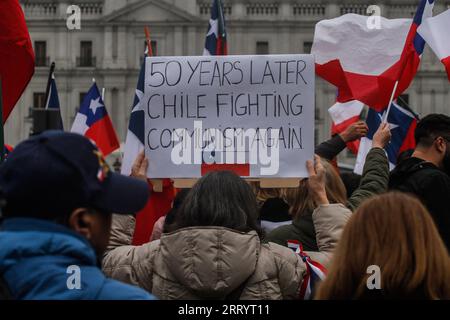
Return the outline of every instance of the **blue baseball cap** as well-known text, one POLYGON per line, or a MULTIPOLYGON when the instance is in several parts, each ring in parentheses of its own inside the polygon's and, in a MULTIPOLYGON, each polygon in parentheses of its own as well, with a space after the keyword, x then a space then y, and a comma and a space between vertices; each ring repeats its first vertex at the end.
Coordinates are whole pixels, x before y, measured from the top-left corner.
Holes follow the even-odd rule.
POLYGON ((21 143, 9 154, 8 158, 0 167, 0 187, 6 200, 6 208, 15 215, 32 217, 53 218, 69 213, 74 209, 83 207, 92 208, 104 213, 133 214, 144 208, 149 196, 149 189, 147 184, 143 181, 116 173, 110 170, 101 153, 92 141, 78 134, 59 131, 47 131, 21 143))

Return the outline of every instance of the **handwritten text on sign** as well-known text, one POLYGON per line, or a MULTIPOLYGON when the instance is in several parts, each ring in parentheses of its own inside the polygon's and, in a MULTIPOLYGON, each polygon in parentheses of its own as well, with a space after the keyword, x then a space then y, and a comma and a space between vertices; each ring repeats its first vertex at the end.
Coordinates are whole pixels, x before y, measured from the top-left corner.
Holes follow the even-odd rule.
POLYGON ((155 178, 186 178, 199 177, 210 169, 231 169, 243 176, 254 177, 307 177, 305 162, 313 157, 314 128, 314 61, 311 55, 276 55, 268 56, 164 57, 146 58, 145 92, 142 107, 145 112, 146 154, 151 160, 148 176, 155 178))

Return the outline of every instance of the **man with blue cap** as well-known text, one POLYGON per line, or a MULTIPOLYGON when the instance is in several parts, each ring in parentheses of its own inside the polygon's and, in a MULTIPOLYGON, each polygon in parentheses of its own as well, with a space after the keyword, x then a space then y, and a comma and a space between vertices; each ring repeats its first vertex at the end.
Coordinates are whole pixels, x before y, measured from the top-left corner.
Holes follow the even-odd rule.
POLYGON ((0 275, 1 283, 0 298, 19 299, 87 299, 91 300, 104 299, 153 299, 152 295, 139 288, 106 278, 99 269, 99 260, 108 243, 110 232, 112 214, 132 214, 138 212, 146 203, 149 196, 147 183, 137 179, 120 175, 111 171, 97 147, 89 140, 81 135, 56 131, 48 131, 25 141, 17 146, 0 168, 0 187, 5 204, 2 210, 2 223, 0 227, 0 275))

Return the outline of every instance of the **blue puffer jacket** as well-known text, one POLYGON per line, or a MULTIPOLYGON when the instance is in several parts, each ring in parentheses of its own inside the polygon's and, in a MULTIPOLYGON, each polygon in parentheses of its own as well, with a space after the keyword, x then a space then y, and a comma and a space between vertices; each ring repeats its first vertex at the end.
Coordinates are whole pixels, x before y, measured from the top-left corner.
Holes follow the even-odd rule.
POLYGON ((155 299, 152 295, 139 288, 106 278, 97 266, 96 254, 86 239, 63 226, 42 220, 23 218, 16 218, 12 219, 6 219, 0 228, 0 273, 14 299, 64 300, 66 299, 73 300, 83 299, 94 300, 100 299, 105 300, 155 299), (79 266, 81 289, 69 289, 67 284, 76 283, 72 281, 75 274, 68 266, 79 266))

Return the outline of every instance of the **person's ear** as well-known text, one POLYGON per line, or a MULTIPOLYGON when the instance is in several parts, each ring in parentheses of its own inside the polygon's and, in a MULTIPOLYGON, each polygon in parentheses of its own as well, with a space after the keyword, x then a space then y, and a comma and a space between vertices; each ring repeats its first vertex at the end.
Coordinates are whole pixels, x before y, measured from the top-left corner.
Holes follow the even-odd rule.
POLYGON ((442 137, 438 137, 435 141, 435 146, 436 150, 440 153, 445 153, 446 151, 446 145, 447 145, 446 141, 442 137))
POLYGON ((79 208, 74 210, 70 216, 69 220, 69 224, 70 228, 79 234, 83 235, 86 239, 90 240, 92 237, 93 221, 93 217, 90 213, 88 209, 84 208, 79 208))

